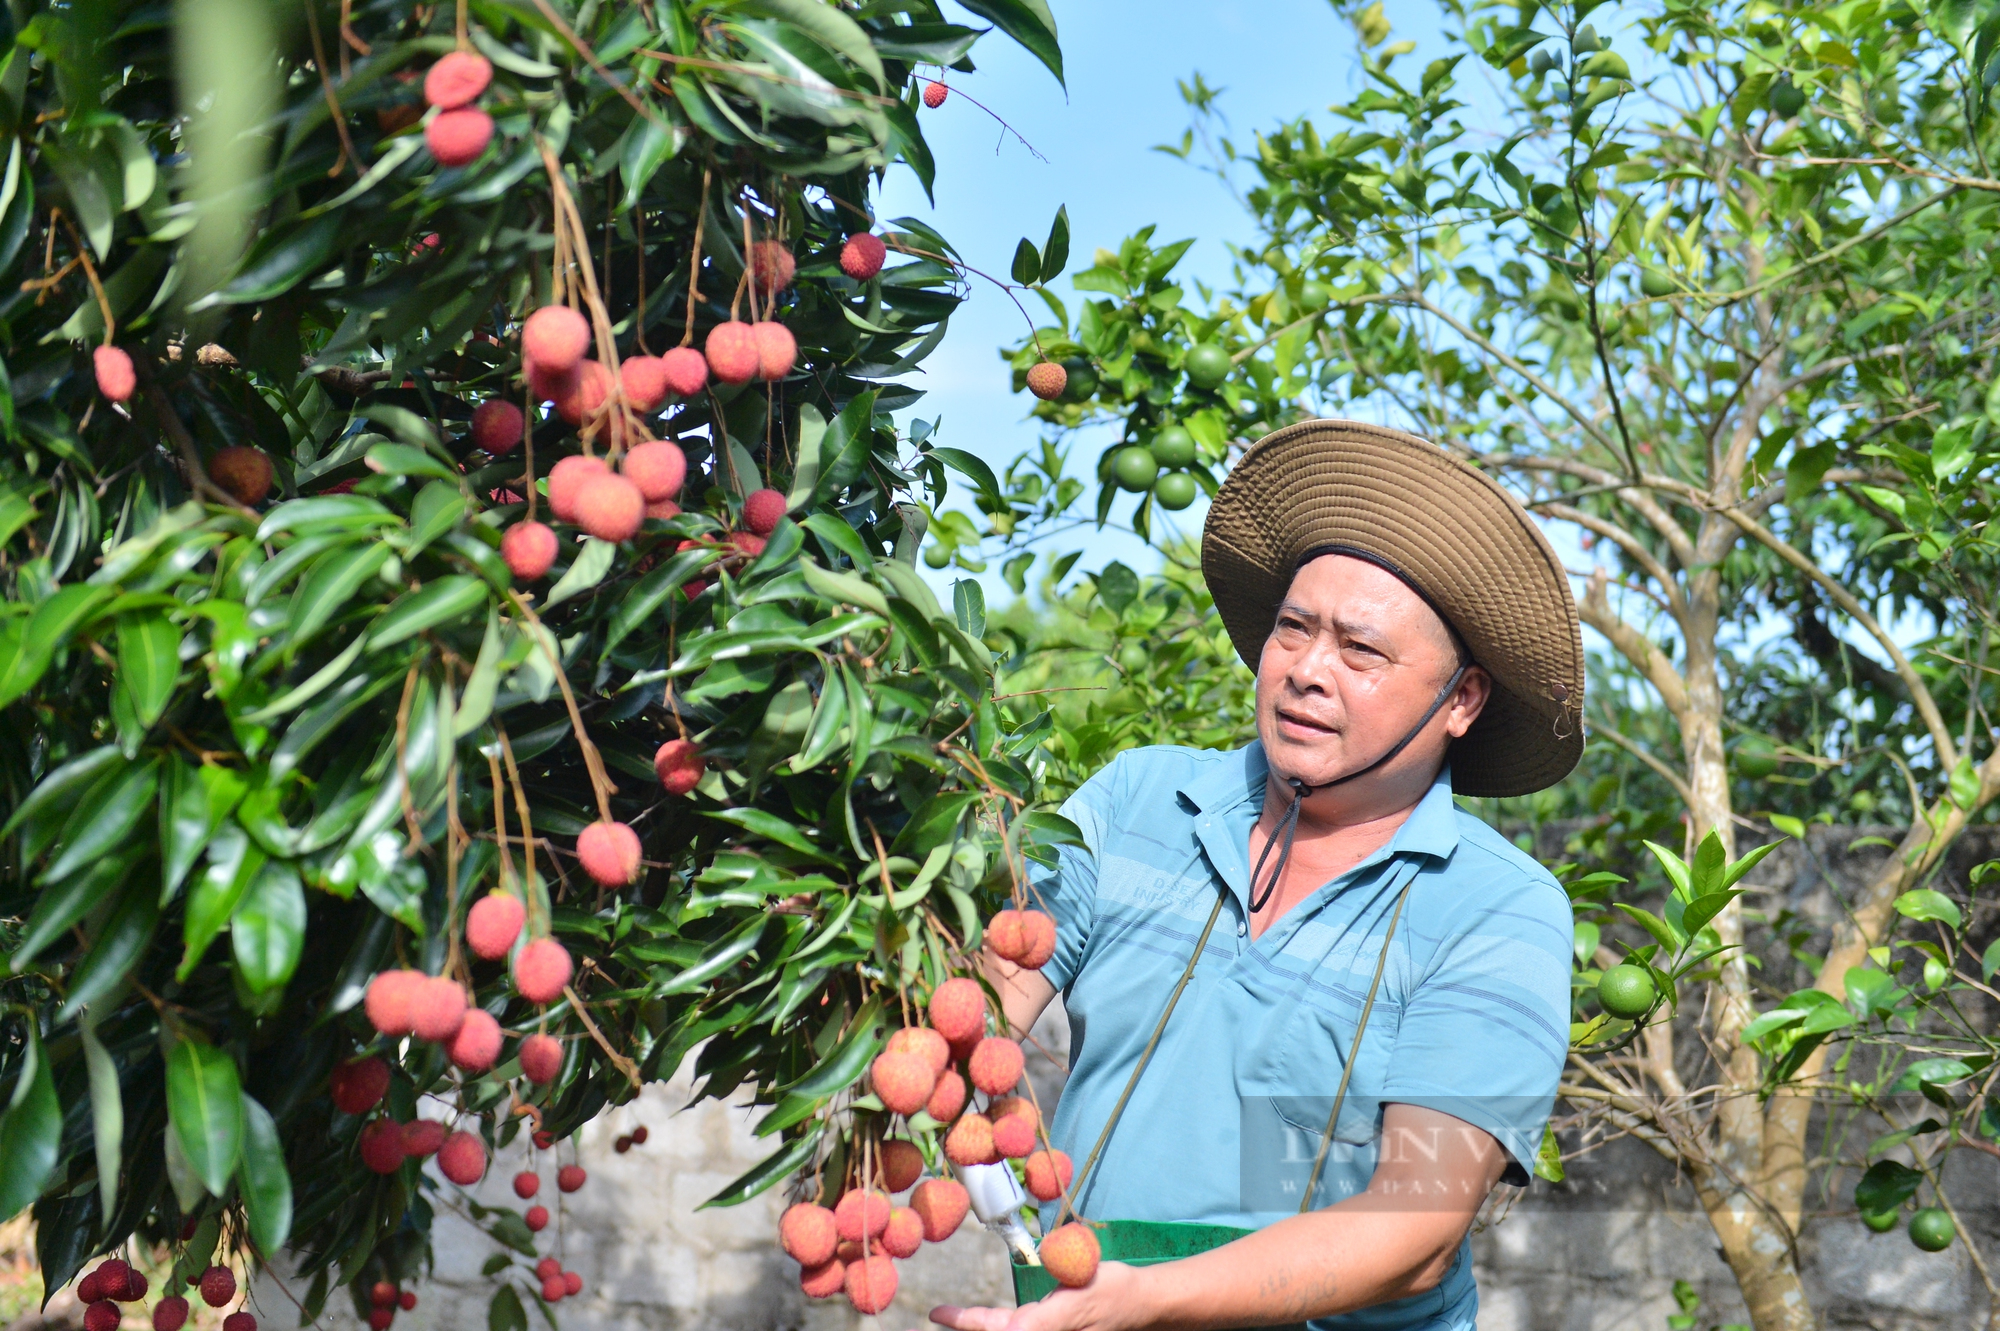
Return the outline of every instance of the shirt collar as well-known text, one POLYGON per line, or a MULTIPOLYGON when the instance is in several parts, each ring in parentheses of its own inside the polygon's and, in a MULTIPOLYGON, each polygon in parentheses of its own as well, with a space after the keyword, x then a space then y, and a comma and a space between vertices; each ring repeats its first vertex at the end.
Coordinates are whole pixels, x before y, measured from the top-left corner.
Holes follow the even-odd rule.
MULTIPOLYGON (((1261 741, 1254 740, 1179 787, 1177 792, 1199 812, 1226 815, 1247 804, 1253 820, 1264 796, 1268 767, 1261 741)), ((1448 762, 1391 840, 1371 861, 1406 853, 1421 854, 1443 859, 1451 858, 1460 838, 1448 762)))

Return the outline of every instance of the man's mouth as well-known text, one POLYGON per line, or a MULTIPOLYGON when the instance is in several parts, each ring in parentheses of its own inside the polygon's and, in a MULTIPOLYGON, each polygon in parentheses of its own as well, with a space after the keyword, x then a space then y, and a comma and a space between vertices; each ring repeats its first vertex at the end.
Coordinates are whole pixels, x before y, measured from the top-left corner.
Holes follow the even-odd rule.
POLYGON ((1301 737, 1329 737, 1339 733, 1337 728, 1314 719, 1310 717, 1280 708, 1276 712, 1276 716, 1281 726, 1296 733, 1301 737))

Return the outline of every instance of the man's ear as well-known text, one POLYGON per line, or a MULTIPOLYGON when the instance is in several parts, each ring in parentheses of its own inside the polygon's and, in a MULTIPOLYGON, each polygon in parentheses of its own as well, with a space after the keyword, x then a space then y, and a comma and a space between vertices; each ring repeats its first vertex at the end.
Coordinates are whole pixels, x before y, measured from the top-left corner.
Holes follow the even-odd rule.
POLYGON ((1454 739, 1465 735, 1477 720, 1491 696, 1493 687, 1490 675, 1480 666, 1473 665, 1468 668, 1455 696, 1446 712, 1448 732, 1454 739))

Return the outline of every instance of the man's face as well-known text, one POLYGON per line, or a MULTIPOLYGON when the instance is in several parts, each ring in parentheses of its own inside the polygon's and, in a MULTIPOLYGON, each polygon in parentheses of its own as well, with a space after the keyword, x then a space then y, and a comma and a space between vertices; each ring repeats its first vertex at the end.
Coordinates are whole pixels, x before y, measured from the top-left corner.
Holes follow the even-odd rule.
MULTIPOLYGON (((1367 766, 1398 743, 1420 719, 1459 664, 1449 631, 1425 602, 1395 576, 1363 560, 1333 554, 1309 561, 1295 576, 1264 647, 1257 672, 1258 731, 1273 772, 1317 786, 1367 766)), ((1435 774, 1449 739, 1464 734, 1477 717, 1487 692, 1485 676, 1474 668, 1456 696, 1384 772, 1435 774)))

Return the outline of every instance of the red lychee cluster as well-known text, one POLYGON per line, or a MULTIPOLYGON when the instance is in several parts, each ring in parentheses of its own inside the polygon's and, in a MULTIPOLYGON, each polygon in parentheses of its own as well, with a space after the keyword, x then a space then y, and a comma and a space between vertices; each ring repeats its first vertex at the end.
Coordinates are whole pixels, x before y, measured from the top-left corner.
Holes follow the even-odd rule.
POLYGON ((632 1147, 644 1145, 650 1135, 646 1126, 640 1125, 630 1133, 621 1135, 614 1141, 614 1150, 619 1154, 627 1153, 632 1147))
POLYGON ((372 1331, 387 1331, 394 1321, 397 1311, 408 1311, 414 1309, 417 1303, 417 1296, 414 1291, 401 1289, 394 1283, 384 1280, 375 1282, 369 1290, 371 1308, 367 1321, 372 1331))
MULTIPOLYGON (((893 1299, 899 1282, 894 1260, 913 1256, 923 1242, 942 1242, 958 1230, 970 1207, 965 1188, 953 1179, 934 1178, 916 1184, 905 1206, 894 1205, 890 1196, 872 1187, 849 1188, 831 1209, 805 1201, 789 1208, 780 1221, 780 1245, 801 1267, 801 1289, 811 1298, 827 1298, 844 1292, 854 1308, 865 1315, 879 1314, 893 1299)), ((882 1170, 890 1194, 914 1184, 923 1167, 921 1152, 910 1141, 883 1142, 882 1170)))
POLYGON ((366 1015, 379 1034, 393 1039, 409 1035, 444 1046, 453 1063, 466 1071, 482 1072, 491 1067, 500 1047, 500 1030, 492 1015, 470 1005, 469 995, 457 981, 412 970, 395 970, 379 973, 370 982, 364 1001, 366 1015))
POLYGON ((580 1272, 564 1269, 555 1257, 543 1257, 536 1267, 534 1272, 541 1283, 541 1295, 545 1302, 554 1303, 582 1292, 584 1285, 580 1272))
POLYGON ((472 163, 484 153, 494 134, 494 122, 486 112, 471 105, 485 92, 492 79, 492 66, 484 57, 469 51, 453 51, 440 58, 427 73, 424 82, 425 101, 437 111, 425 129, 425 143, 441 167, 460 167, 472 163))
POLYGON ((986 928, 986 943, 997 956, 1027 969, 1039 969, 1053 957, 1057 939, 1057 930, 1053 918, 1043 912, 1006 909, 997 913, 986 928))
POLYGON ((707 364, 714 378, 728 384, 743 384, 755 379, 770 381, 782 379, 791 372, 797 360, 797 343, 791 331, 776 321, 761 321, 753 324, 732 320, 714 326, 709 333, 705 345, 707 364))

